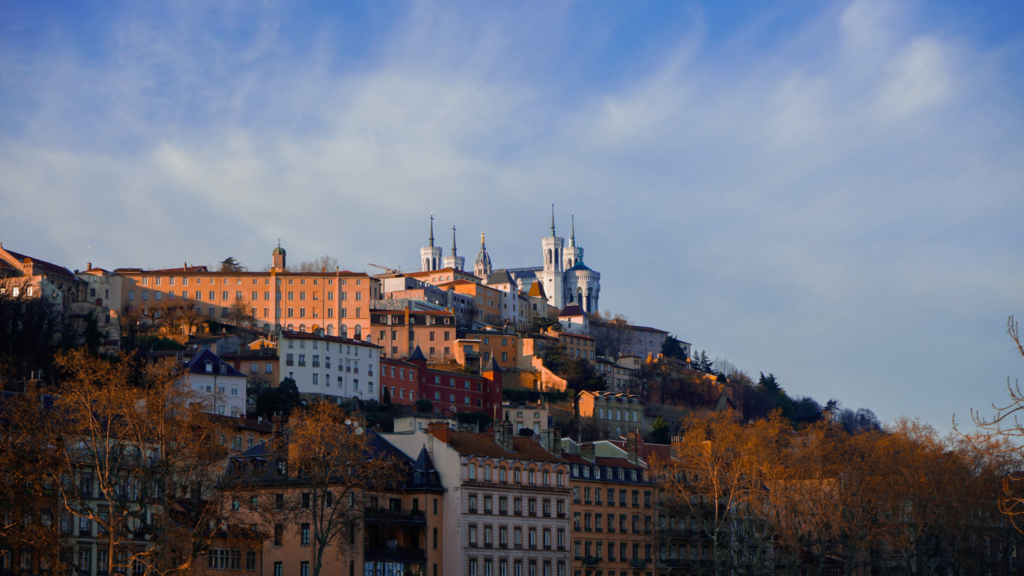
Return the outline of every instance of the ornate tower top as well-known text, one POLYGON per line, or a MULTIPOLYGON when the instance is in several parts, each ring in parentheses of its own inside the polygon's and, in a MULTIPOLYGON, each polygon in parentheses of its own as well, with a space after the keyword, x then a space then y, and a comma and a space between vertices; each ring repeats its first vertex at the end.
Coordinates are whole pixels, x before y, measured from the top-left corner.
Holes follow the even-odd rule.
POLYGON ((481 232, 481 238, 480 249, 474 263, 474 275, 486 280, 486 279, 492 272, 492 266, 491 259, 486 249, 485 242, 485 236, 483 232, 481 232))
POLYGON ((434 218, 431 213, 430 220, 430 229, 428 241, 428 245, 420 248, 421 267, 421 271, 430 271, 439 269, 442 265, 442 248, 435 245, 434 239, 433 222, 434 218))
POLYGON ((444 267, 449 267, 458 270, 464 270, 465 258, 458 256, 456 242, 456 228, 454 225, 452 228, 453 233, 451 255, 443 259, 444 267))

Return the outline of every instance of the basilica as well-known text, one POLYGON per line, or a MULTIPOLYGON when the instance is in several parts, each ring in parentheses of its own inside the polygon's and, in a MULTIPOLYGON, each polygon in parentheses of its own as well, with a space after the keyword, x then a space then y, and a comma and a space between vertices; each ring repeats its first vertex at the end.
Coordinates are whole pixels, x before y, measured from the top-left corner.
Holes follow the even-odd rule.
MULTIPOLYGON (((479 251, 474 262, 473 275, 479 277, 484 284, 493 284, 497 276, 503 279, 502 283, 510 279, 516 283, 521 291, 527 294, 539 294, 544 296, 550 305, 560 310, 575 305, 589 315, 599 311, 600 283, 600 273, 584 265, 584 249, 576 241, 573 216, 569 242, 556 234, 554 210, 552 206, 550 235, 541 239, 543 266, 494 270, 482 232, 479 251)), ((458 256, 454 226, 452 230, 452 248, 449 256, 444 257, 442 248, 434 242, 433 215, 431 218, 428 245, 420 249, 421 271, 430 271, 448 268, 464 272, 465 257, 458 256)))

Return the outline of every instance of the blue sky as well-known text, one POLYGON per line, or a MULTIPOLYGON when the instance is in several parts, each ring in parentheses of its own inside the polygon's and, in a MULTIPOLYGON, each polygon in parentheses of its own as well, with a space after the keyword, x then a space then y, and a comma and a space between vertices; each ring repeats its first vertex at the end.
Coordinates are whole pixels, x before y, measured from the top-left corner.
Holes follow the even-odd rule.
POLYGON ((850 2, 360 2, 98 3, 1 2, 0 21, 0 241, 12 249, 75 267, 162 266, 216 262, 230 255, 255 268, 265 266, 278 236, 294 260, 333 254, 349 269, 366 270, 368 262, 413 268, 432 212, 441 231, 458 225, 462 250, 472 260, 481 230, 497 267, 538 262, 551 202, 564 232, 574 212, 587 264, 603 273, 602 305, 643 324, 659 326, 751 372, 774 372, 788 392, 872 408, 884 419, 916 415, 946 430, 952 417, 1003 400, 1005 380, 1022 372, 1004 330, 1008 314, 1023 315, 1024 254, 1023 3, 1013 2, 940 3, 861 0, 850 2))

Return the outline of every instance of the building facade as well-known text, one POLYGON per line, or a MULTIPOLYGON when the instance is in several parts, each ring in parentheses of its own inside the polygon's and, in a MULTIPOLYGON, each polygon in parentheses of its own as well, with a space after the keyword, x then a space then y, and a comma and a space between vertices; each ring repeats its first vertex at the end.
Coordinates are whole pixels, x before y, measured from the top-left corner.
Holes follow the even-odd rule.
POLYGON ((382 354, 389 358, 409 358, 417 347, 431 360, 444 360, 453 358, 457 327, 455 315, 450 311, 427 310, 412 310, 408 308, 402 310, 388 310, 374 309, 371 314, 371 335, 382 348, 382 354))
POLYGON ((642 435, 645 431, 644 414, 644 404, 639 396, 620 393, 581 391, 575 398, 575 412, 578 420, 587 420, 593 423, 606 438, 611 437, 616 438, 638 430, 642 435))
POLYGON ((500 422, 494 432, 481 434, 452 431, 446 423, 431 424, 429 430, 381 435, 408 455, 426 448, 448 492, 443 505, 444 527, 441 540, 446 575, 473 576, 566 576, 569 572, 570 560, 568 548, 570 494, 567 463, 557 454, 561 447, 554 439, 553 431, 537 438, 514 436, 510 422, 500 422))
POLYGON ((570 487, 572 491, 572 567, 574 576, 594 576, 598 574, 640 574, 654 576, 657 551, 652 539, 652 531, 654 527, 656 498, 654 485, 647 476, 645 467, 638 459, 634 443, 632 453, 607 442, 586 442, 578 444, 569 439, 562 439, 563 457, 570 465, 570 487))
POLYGON ((369 342, 315 333, 283 331, 279 340, 282 363, 281 371, 284 376, 294 380, 300 394, 311 397, 327 398, 339 402, 343 399, 368 400, 377 400, 380 366, 380 347, 369 342))
POLYGON ((145 315, 174 304, 189 304, 200 309, 204 317, 227 319, 233 308, 244 307, 251 312, 255 325, 268 333, 278 329, 302 332, 312 332, 322 329, 326 335, 367 340, 371 307, 381 296, 379 282, 364 273, 347 271, 291 272, 287 270, 284 249, 278 246, 272 253, 274 264, 267 272, 237 271, 211 271, 205 266, 184 265, 180 268, 149 270, 138 268, 118 268, 113 272, 121 278, 121 306, 140 308, 145 315))
POLYGON ((383 357, 380 361, 380 401, 384 402, 384 390, 388 391, 390 402, 394 404, 414 405, 416 400, 420 398, 418 367, 414 364, 391 358, 383 357))

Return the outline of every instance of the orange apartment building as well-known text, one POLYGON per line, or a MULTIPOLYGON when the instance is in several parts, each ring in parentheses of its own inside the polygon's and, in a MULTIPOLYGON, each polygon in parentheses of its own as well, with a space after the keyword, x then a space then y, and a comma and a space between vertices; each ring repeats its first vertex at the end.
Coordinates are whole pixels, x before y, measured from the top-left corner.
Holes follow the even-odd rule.
POLYGON ((202 308, 204 315, 214 318, 227 318, 236 301, 250 307, 257 327, 267 332, 278 328, 306 332, 323 329, 325 334, 365 340, 370 326, 370 309, 381 296, 378 282, 365 273, 344 271, 308 273, 290 272, 286 269, 285 250, 279 247, 273 251, 273 265, 268 272, 229 272, 211 271, 205 266, 184 266, 180 268, 153 270, 137 268, 119 268, 114 272, 122 278, 121 297, 123 306, 142 309, 146 313, 167 303, 190 303, 202 308))
POLYGON ((567 438, 562 440, 564 458, 570 465, 569 485, 572 491, 571 539, 572 543, 572 575, 577 576, 594 576, 598 574, 623 574, 653 576, 656 570, 656 549, 651 536, 655 519, 655 488, 637 454, 637 438, 632 438, 625 449, 606 441, 577 443, 567 438))
POLYGON ((461 279, 450 282, 438 284, 438 288, 445 289, 451 288, 456 293, 473 297, 478 311, 475 320, 494 326, 499 326, 503 324, 502 317, 502 292, 494 288, 489 287, 476 282, 461 279))
POLYGON ((454 314, 448 311, 418 310, 383 310, 373 309, 370 314, 370 335, 382 348, 382 357, 393 358, 409 358, 417 345, 429 360, 444 360, 453 359, 456 336, 456 319, 454 314))
POLYGON ((466 341, 478 342, 478 351, 483 365, 488 365, 493 357, 502 369, 517 368, 519 353, 519 337, 515 332, 507 333, 494 330, 467 331, 463 339, 460 339, 460 344, 466 341))

